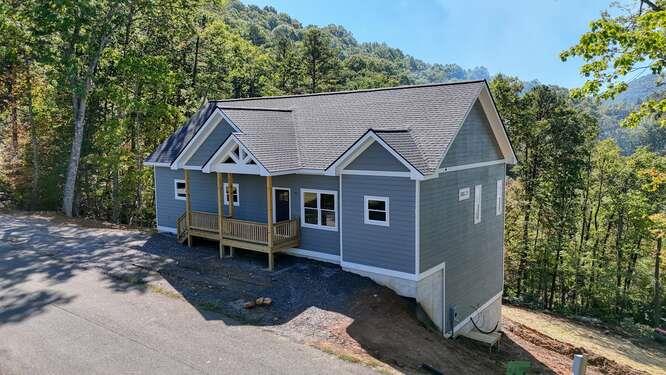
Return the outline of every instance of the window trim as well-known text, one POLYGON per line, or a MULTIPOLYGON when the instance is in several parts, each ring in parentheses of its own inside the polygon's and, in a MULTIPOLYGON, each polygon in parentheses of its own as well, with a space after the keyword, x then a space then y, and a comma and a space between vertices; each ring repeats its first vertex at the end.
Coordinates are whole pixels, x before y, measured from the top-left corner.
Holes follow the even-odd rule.
MULTIPOLYGON (((228 206, 228 183, 224 181, 223 186, 224 193, 223 196, 223 204, 227 206, 228 206)), ((233 186, 236 190, 237 201, 232 204, 237 208, 240 204, 240 195, 239 184, 237 183, 233 183, 233 186)))
POLYGON ((186 181, 183 179, 174 179, 174 198, 177 200, 186 200, 187 198, 187 190, 186 181), (183 183, 185 186, 185 196, 179 196, 178 191, 178 183, 183 183))
POLYGON ((478 184, 480 185, 475 185, 474 204, 474 224, 479 224, 482 220, 481 215, 482 217, 482 185, 478 184))
POLYGON ((333 190, 329 190, 311 189, 301 188, 300 200, 301 216, 301 227, 323 230, 334 231, 338 231, 339 213, 338 192, 333 190), (333 227, 321 225, 321 194, 330 194, 334 196, 334 208, 333 212, 335 213, 335 226, 333 227), (318 224, 305 223, 305 215, 304 194, 306 193, 312 193, 317 195, 317 209, 318 213, 317 218, 318 224))
POLYGON ((504 196, 503 198, 504 192, 504 180, 500 179, 496 181, 496 216, 498 216, 502 214, 504 210, 504 196))
POLYGON ((390 210, 389 197, 376 196, 372 196, 364 195, 364 224, 383 226, 388 227, 390 226, 390 210), (371 200, 376 201, 383 201, 385 204, 385 211, 377 210, 372 210, 372 211, 385 212, 386 216, 386 221, 373 220, 369 218, 369 214, 370 210, 367 203, 371 200))

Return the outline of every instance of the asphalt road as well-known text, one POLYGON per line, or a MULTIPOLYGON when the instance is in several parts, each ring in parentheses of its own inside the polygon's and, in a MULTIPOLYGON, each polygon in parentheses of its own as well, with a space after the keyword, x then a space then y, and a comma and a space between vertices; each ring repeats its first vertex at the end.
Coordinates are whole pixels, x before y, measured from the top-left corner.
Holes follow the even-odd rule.
POLYGON ((100 262, 120 267, 131 258, 105 258, 104 254, 117 254, 124 244, 141 243, 143 235, 131 231, 127 236, 118 231, 107 232, 54 223, 34 217, 0 214, 0 374, 151 374, 224 373, 281 374, 372 373, 370 368, 348 362, 254 326, 234 325, 229 318, 209 313, 203 314, 184 300, 176 298, 167 291, 133 288, 117 283, 105 270, 98 267, 100 262))

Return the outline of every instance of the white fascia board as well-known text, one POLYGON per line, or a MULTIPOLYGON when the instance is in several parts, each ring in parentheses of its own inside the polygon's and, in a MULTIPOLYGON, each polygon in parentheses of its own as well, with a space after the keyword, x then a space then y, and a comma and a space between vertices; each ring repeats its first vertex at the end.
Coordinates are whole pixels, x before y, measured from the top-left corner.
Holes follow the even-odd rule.
POLYGON ((218 107, 208 118, 204 124, 180 153, 171 165, 171 169, 175 169, 184 168, 186 163, 199 148, 215 128, 225 120, 231 125, 235 132, 241 132, 240 128, 220 109, 218 107))
POLYGON ((339 175, 344 169, 367 149, 371 145, 375 142, 379 143, 383 147, 394 157, 406 167, 410 172, 410 178, 417 180, 421 180, 424 176, 415 168, 380 138, 374 131, 370 130, 345 152, 338 159, 338 160, 326 169, 325 175, 332 176, 339 175))
POLYGON ((144 166, 161 167, 170 167, 171 165, 171 163, 154 162, 150 162, 144 161, 143 164, 144 166))
POLYGON ((297 168, 293 169, 287 169, 274 172, 271 173, 272 176, 286 175, 291 174, 316 175, 325 175, 325 170, 321 169, 309 168, 297 168))
POLYGON ((491 128, 499 145, 505 160, 506 160, 507 164, 516 164, 517 160, 509 139, 499 114, 486 84, 480 93, 479 98, 486 115, 491 125, 491 128))
POLYGON ((352 175, 371 176, 394 177, 410 177, 413 175, 409 172, 385 171, 361 170, 342 170, 339 174, 352 175))
POLYGON ((470 169, 484 167, 494 165, 507 163, 508 162, 504 159, 482 162, 473 163, 461 165, 451 166, 443 168, 438 169, 438 173, 450 172, 470 169))

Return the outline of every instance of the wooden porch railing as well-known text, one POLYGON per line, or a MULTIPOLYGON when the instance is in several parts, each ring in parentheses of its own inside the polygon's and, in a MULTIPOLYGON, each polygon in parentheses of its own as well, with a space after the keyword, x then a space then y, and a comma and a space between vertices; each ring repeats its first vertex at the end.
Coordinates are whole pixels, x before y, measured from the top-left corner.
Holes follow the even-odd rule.
MULTIPOLYGON (((223 221, 223 238, 227 239, 254 243, 264 245, 268 245, 268 224, 225 217, 223 221)), ((273 247, 277 248, 283 245, 299 240, 299 218, 287 220, 273 224, 273 247)), ((193 211, 191 227, 192 231, 201 231, 219 234, 218 214, 203 212, 193 211)), ((181 229, 186 230, 185 225, 184 214, 177 223, 179 235, 181 233, 181 229)))

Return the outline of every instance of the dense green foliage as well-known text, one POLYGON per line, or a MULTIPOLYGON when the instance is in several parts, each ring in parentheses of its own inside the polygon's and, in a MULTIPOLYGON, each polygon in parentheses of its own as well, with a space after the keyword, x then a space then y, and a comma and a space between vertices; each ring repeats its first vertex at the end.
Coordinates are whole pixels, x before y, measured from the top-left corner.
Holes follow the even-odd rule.
MULTIPOLYGON (((454 64, 427 64, 383 43, 359 43, 341 26, 307 27, 270 7, 247 6, 235 0, 230 2, 194 0, 168 2, 141 0, 0 1, 0 204, 30 209, 63 210, 68 213, 140 226, 154 226, 152 172, 141 161, 207 99, 247 97, 367 88, 468 79, 489 79, 486 68, 464 69, 454 64)), ((662 293, 655 281, 660 280, 655 243, 663 224, 665 178, 664 133, 650 117, 632 131, 620 130, 617 125, 644 97, 640 90, 654 91, 654 81, 632 86, 613 101, 572 100, 564 89, 498 76, 490 84, 520 161, 510 172, 506 233, 506 291, 509 296, 545 307, 612 318, 632 317, 645 322, 658 314, 662 293), (617 138, 624 152, 611 140, 600 142, 600 138, 617 138)))
MULTIPOLYGON (((626 91, 628 86, 627 78, 631 74, 638 76, 647 70, 662 80, 666 61, 666 1, 662 0, 647 1, 640 0, 632 3, 628 9, 624 9, 621 15, 614 17, 607 13, 602 14, 601 18, 592 22, 589 31, 581 36, 579 43, 560 54, 563 61, 575 56, 583 57, 585 63, 581 68, 581 72, 587 79, 584 85, 572 93, 576 96, 592 95, 605 99, 611 99, 626 91)), ((652 96, 644 96, 639 106, 623 120, 624 124, 630 127, 636 126, 647 117, 656 118, 661 127, 666 127, 666 99, 663 92, 657 92, 652 96)))
POLYGON ((598 125, 594 118, 579 109, 580 105, 571 101, 566 91, 546 86, 535 86, 523 94, 522 82, 499 75, 490 83, 520 162, 512 169, 507 201, 505 291, 507 295, 528 304, 579 314, 589 314, 616 320, 627 318, 651 324, 659 314, 661 291, 654 281, 662 279, 654 262, 662 255, 656 250, 662 222, 658 215, 666 211, 666 158, 641 147, 629 156, 622 156, 620 148, 611 140, 597 141, 598 125))

